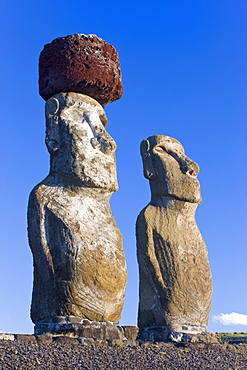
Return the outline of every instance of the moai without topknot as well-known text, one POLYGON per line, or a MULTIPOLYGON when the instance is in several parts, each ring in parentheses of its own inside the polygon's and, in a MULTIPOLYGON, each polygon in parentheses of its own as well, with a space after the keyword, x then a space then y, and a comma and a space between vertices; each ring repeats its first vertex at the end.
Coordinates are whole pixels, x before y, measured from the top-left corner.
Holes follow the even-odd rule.
POLYGON ((141 146, 141 153, 143 161, 144 175, 149 181, 151 190, 151 201, 139 214, 136 225, 137 251, 140 277, 138 322, 140 339, 154 341, 165 341, 169 339, 176 341, 191 341, 193 336, 207 332, 206 331, 211 304, 212 290, 212 282, 206 246, 194 218, 197 206, 202 202, 199 182, 196 177, 199 171, 199 166, 185 155, 183 146, 176 140, 168 136, 156 135, 142 141, 141 146))
POLYGON ((78 34, 56 39, 44 47, 39 59, 39 84, 40 94, 46 101, 46 145, 50 155, 50 171, 48 176, 32 190, 29 200, 28 211, 28 234, 34 262, 34 278, 31 311, 31 317, 35 325, 35 334, 47 333, 66 334, 72 333, 84 337, 99 337, 103 339, 123 338, 122 330, 117 325, 120 318, 124 299, 127 276, 125 259, 122 242, 122 236, 113 217, 109 203, 110 197, 118 188, 115 157, 116 143, 106 131, 107 118, 103 106, 122 97, 122 84, 118 55, 114 47, 94 35, 85 35, 78 34))

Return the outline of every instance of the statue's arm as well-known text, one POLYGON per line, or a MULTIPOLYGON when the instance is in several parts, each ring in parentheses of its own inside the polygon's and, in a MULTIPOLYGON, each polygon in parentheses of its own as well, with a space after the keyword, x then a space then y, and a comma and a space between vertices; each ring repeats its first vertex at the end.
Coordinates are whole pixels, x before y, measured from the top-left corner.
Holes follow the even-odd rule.
POLYGON ((155 215, 153 215, 152 211, 147 206, 139 215, 137 219, 136 227, 137 245, 137 253, 139 264, 139 268, 146 277, 150 284, 152 284, 152 280, 151 276, 156 276, 159 283, 163 286, 165 286, 163 275, 162 267, 160 264, 160 259, 157 254, 159 247, 157 244, 157 234, 152 221, 155 215))
POLYGON ((45 226, 45 213, 44 200, 42 196, 39 192, 39 185, 32 190, 29 198, 28 209, 28 238, 30 247, 33 255, 35 267, 40 270, 40 274, 48 279, 50 275, 53 271, 53 263, 47 240, 45 226))

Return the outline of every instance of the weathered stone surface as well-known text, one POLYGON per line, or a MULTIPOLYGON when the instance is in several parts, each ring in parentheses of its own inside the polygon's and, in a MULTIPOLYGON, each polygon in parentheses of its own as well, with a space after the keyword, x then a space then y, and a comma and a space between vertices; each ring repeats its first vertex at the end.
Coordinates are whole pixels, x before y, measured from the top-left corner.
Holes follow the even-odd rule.
POLYGON ((141 143, 141 153, 143 161, 145 177, 149 179, 152 196, 151 201, 141 212, 136 222, 137 250, 140 279, 138 323, 139 328, 163 327, 159 336, 166 336, 173 332, 189 334, 205 333, 211 304, 212 282, 207 253, 207 249, 196 223, 194 216, 197 206, 201 201, 200 186, 196 177, 199 171, 198 165, 187 157, 181 144, 176 140, 167 136, 159 135, 150 137, 141 143))
POLYGON ((66 316, 99 321, 119 321, 123 304, 126 282, 126 267, 121 234, 112 215, 109 202, 112 192, 116 191, 118 186, 116 177, 115 154, 116 144, 105 129, 107 120, 103 109, 97 101, 85 95, 74 93, 60 93, 48 100, 46 104, 46 144, 51 156, 49 175, 33 189, 30 195, 28 210, 28 227, 29 243, 34 257, 34 281, 31 312, 31 317, 34 323, 52 320, 64 320, 58 316, 66 316))
POLYGON ((187 334, 183 332, 176 332, 169 329, 169 326, 152 326, 146 327, 140 329, 138 335, 138 341, 147 341, 147 343, 159 343, 163 342, 167 343, 171 342, 176 343, 221 343, 220 335, 213 333, 205 332, 197 334, 195 333, 191 334, 191 333, 187 334))
POLYGON ((39 322, 35 324, 34 331, 36 336, 47 334, 53 335, 57 335, 73 337, 79 337, 92 338, 102 340, 108 340, 112 339, 121 340, 125 339, 124 331, 121 327, 116 324, 110 326, 103 322, 91 322, 90 324, 76 323, 69 323, 65 324, 59 323, 55 323, 51 322, 45 323, 39 322))
POLYGON ((41 96, 46 100, 52 97, 54 94, 62 92, 77 92, 90 96, 95 99, 104 106, 108 103, 120 99, 123 93, 119 59, 118 54, 114 47, 109 44, 95 35, 90 35, 76 34, 58 38, 45 46, 40 55, 39 64, 39 91, 41 96))
POLYGON ((0 333, 0 340, 8 340, 12 341, 16 339, 15 338, 13 334, 0 333))
POLYGON ((125 336, 127 340, 134 341, 136 340, 138 334, 139 328, 135 326, 122 326, 122 328, 124 332, 124 336, 125 336))
POLYGON ((36 337, 34 335, 22 334, 16 334, 14 335, 16 340, 21 341, 36 341, 36 337))
POLYGON ((51 322, 56 323, 66 323, 65 318, 62 316, 56 316, 52 318, 51 321, 51 322))
POLYGON ((70 315, 69 317, 68 315, 67 321, 71 323, 81 323, 81 318, 70 315))
POLYGON ((78 339, 81 344, 86 346, 90 346, 94 347, 95 345, 95 340, 96 339, 92 338, 79 337, 78 339))
POLYGON ((53 337, 50 335, 35 335, 36 339, 38 343, 51 343, 53 341, 53 337))
POLYGON ((56 336, 58 337, 53 337, 53 341, 58 343, 61 344, 73 344, 77 345, 79 344, 79 340, 77 338, 73 338, 68 336, 56 336))
POLYGON ((191 343, 200 343, 200 342, 216 344, 214 343, 221 343, 221 338, 219 334, 211 333, 207 332, 191 336, 191 343))

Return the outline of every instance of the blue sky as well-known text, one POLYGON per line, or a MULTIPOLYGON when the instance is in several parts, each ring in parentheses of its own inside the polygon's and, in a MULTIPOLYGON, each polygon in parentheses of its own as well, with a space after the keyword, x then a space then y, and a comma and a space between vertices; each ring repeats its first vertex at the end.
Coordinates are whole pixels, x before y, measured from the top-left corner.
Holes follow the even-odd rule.
POLYGON ((187 154, 201 166, 199 177, 204 203, 198 207, 197 222, 208 247, 214 285, 213 301, 208 331, 247 331, 246 318, 247 313, 246 270, 247 261, 246 228, 246 196, 247 174, 246 168, 247 66, 246 38, 247 32, 247 4, 245 0, 210 0, 94 1, 65 0, 43 1, 12 1, 2 0, 0 12, 1 42, 1 89, 0 93, 1 115, 1 168, 0 195, 1 199, 0 320, 0 331, 18 333, 32 333, 33 329, 29 314, 32 284, 32 259, 26 236, 26 208, 30 190, 47 175, 49 168, 49 158, 44 142, 44 102, 38 93, 38 58, 44 44, 51 42, 54 38, 76 33, 95 34, 115 46, 119 53, 123 75, 124 95, 120 101, 109 104, 106 108, 109 121, 108 131, 118 143, 117 158, 119 191, 113 195, 111 203, 114 214, 123 235, 129 278, 124 309, 121 321, 123 325, 136 325, 138 298, 138 274, 135 241, 135 221, 138 214, 150 200, 149 182, 143 177, 139 146, 141 141, 151 135, 162 134, 174 137, 184 145, 187 154), (243 314, 227 317, 219 315, 233 312, 243 314), (221 322, 213 320, 214 316, 219 316, 221 322), (239 321, 246 325, 236 325, 239 321))

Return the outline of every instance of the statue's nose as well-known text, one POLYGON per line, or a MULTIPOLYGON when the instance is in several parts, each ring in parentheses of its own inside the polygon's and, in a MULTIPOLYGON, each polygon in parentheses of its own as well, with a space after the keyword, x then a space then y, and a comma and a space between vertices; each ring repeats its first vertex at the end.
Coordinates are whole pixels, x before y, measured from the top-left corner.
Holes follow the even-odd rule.
POLYGON ((116 151, 117 146, 116 143, 112 137, 108 134, 103 126, 99 116, 94 112, 90 114, 89 112, 83 114, 84 119, 86 120, 92 132, 93 136, 91 140, 91 144, 95 150, 96 149, 97 149, 108 155, 116 151))
POLYGON ((100 139, 101 147, 101 151, 106 154, 111 154, 109 153, 115 152, 117 145, 116 147, 116 142, 112 139, 110 135, 105 132, 99 139, 100 139))
POLYGON ((182 163, 181 168, 182 172, 191 176, 196 177, 198 174, 200 169, 198 164, 197 163, 193 161, 189 158, 185 156, 182 159, 182 163))
POLYGON ((91 140, 91 144, 96 150, 96 148, 100 150, 105 154, 109 154, 114 153, 117 147, 116 143, 112 138, 107 132, 101 132, 96 134, 98 135, 96 136, 94 136, 91 140))

